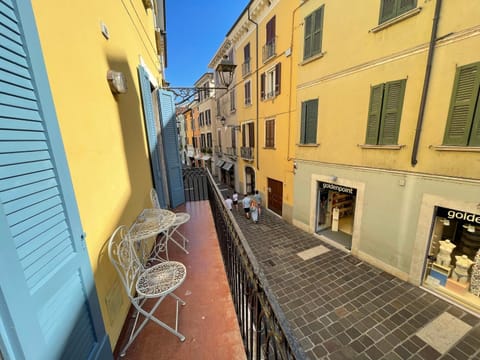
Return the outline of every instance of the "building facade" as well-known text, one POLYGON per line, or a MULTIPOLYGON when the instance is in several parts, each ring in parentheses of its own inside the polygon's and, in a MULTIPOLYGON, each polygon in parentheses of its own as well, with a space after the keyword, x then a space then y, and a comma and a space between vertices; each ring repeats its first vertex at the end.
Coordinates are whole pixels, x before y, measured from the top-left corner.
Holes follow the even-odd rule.
POLYGON ((0 232, 1 236, 0 263, 2 273, 10 276, 0 279, 0 358, 110 358, 131 305, 105 251, 109 237, 120 224, 130 225, 143 208, 150 207, 149 192, 155 186, 164 206, 175 207, 182 202, 183 192, 172 94, 162 89, 164 68, 166 64, 164 2, 135 0, 122 5, 112 0, 95 4, 52 1, 46 6, 42 1, 2 1, 2 74, 0 78, 2 90, 2 126, 0 130, 0 232))
POLYGON ((474 2, 456 3, 438 1, 366 1, 346 6, 343 2, 310 0, 301 4, 294 15, 294 44, 297 121, 294 129, 295 153, 294 224, 401 278, 455 301, 472 311, 480 314, 480 298, 471 291, 474 258, 480 247, 480 165, 478 161, 480 112, 478 108, 479 82, 478 68, 480 59, 475 49, 480 47, 480 5, 474 2), (442 261, 444 248, 448 242, 452 243, 448 260, 442 261), (462 272, 462 262, 468 263, 467 270, 462 272))

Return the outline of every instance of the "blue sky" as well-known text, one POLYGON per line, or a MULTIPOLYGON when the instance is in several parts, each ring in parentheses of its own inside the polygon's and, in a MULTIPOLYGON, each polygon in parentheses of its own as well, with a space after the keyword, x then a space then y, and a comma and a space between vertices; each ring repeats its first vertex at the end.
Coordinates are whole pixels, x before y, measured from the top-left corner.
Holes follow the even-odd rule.
POLYGON ((250 0, 166 0, 167 59, 166 79, 172 87, 191 87, 206 71, 213 71, 208 68, 208 64, 224 40, 225 36, 246 6, 250 0))

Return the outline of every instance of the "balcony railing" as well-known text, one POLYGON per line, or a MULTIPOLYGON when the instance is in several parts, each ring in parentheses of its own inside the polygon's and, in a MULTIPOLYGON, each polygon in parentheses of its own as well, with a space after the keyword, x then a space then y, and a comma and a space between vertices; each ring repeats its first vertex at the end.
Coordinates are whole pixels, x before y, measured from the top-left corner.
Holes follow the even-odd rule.
POLYGON ((262 51, 262 58, 263 62, 265 62, 276 55, 276 38, 273 38, 267 43, 263 46, 262 51))
POLYGON ((229 156, 236 157, 237 155, 237 149, 234 147, 227 147, 226 150, 225 154, 229 156))
POLYGON ((252 147, 241 147, 240 157, 246 160, 253 160, 254 158, 253 159, 254 148, 252 147))
POLYGON ((250 64, 251 64, 249 60, 245 62, 242 65, 242 76, 245 76, 251 73, 251 71, 250 64))
POLYGON ((194 168, 184 168, 185 189, 191 189, 193 184, 197 184, 200 193, 186 198, 200 200, 209 200, 225 267, 244 345, 247 359, 306 359, 306 356, 295 337, 277 300, 271 291, 270 286, 255 257, 233 216, 225 207, 224 199, 211 174, 206 169, 194 168))

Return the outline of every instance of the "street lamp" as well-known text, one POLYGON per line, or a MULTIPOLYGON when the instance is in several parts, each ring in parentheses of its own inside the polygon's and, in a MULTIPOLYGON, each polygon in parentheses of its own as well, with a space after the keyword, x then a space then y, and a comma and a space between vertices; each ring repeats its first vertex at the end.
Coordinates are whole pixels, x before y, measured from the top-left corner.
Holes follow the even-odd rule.
POLYGON ((174 105, 179 105, 184 103, 194 96, 200 92, 203 92, 211 90, 228 90, 228 88, 234 80, 234 73, 236 66, 229 58, 225 55, 215 69, 219 76, 220 84, 223 87, 207 87, 209 88, 201 87, 167 87, 166 90, 170 90, 174 93, 176 100, 179 99, 179 101, 174 105))
POLYGON ((226 127, 225 128, 229 127, 234 129, 235 130, 241 131, 241 127, 238 125, 226 125, 226 119, 223 115, 220 120, 222 126, 226 127))

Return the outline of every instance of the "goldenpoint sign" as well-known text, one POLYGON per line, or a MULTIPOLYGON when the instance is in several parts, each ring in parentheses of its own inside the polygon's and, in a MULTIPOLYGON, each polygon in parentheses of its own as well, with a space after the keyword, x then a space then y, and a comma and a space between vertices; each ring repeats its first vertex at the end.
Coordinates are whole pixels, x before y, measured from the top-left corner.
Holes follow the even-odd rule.
POLYGON ((480 215, 478 214, 469 213, 462 211, 454 210, 440 207, 439 206, 437 215, 445 217, 451 220, 455 219, 457 220, 461 220, 477 224, 480 224, 480 215))

